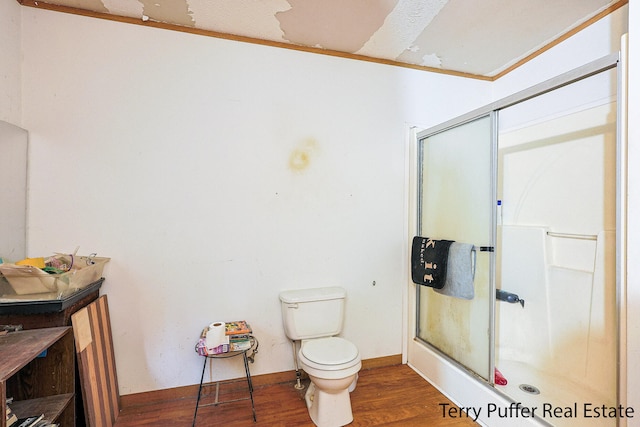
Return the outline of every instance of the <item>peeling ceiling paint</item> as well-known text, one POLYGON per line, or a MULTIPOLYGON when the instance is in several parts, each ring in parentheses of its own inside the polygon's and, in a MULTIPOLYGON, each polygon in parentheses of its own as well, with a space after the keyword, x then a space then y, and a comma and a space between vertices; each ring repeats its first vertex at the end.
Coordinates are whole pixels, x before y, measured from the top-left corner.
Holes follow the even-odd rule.
POLYGON ((66 6, 98 12, 109 12, 109 10, 101 0, 65 0, 64 5, 66 6))
POLYGON ((408 50, 396 59, 403 63, 424 64, 426 58, 435 55, 440 59, 442 68, 454 70, 471 70, 474 74, 485 75, 493 75, 512 64, 518 59, 542 47, 553 40, 560 33, 578 23, 577 17, 589 15, 589 11, 597 11, 610 4, 609 0, 585 0, 572 4, 555 0, 511 0, 483 2, 476 2, 465 0, 449 0, 413 43, 418 48, 413 51, 408 50), (508 7, 513 4, 518 4, 518 8, 508 7), (459 12, 465 10, 464 15, 459 12))
POLYGON ((386 17, 392 12, 399 0, 353 0, 346 2, 342 0, 325 0, 321 1, 295 0, 289 0, 291 7, 288 11, 278 13, 275 17, 279 20, 285 39, 293 43, 350 53, 358 51, 384 23, 386 17))
POLYGON ((165 0, 137 0, 143 4, 143 15, 155 21, 162 22, 170 22, 178 25, 187 26, 195 26, 195 22, 185 1, 165 0))
POLYGON ((592 19, 625 4, 628 0, 337 0, 51 0, 44 2, 37 0, 18 0, 23 5, 77 13, 94 12, 97 16, 133 18, 136 23, 164 24, 171 29, 193 29, 219 36, 229 34, 244 40, 310 50, 330 54, 340 53, 363 59, 371 58, 383 62, 490 78, 496 76, 592 19))
MULTIPOLYGON (((108 13, 119 16, 134 17, 141 17, 143 14, 143 4, 137 1, 124 2, 121 0, 103 0, 102 2, 108 13)), ((78 3, 82 3, 82 0, 78 0, 78 3)))
POLYGON ((195 18, 197 27, 224 33, 280 42, 284 42, 283 34, 276 16, 279 13, 290 9, 291 5, 285 0, 258 1, 254 0, 188 0, 189 7, 195 18))
POLYGON ((397 60, 405 50, 416 48, 413 44, 416 39, 431 22, 448 0, 435 0, 418 2, 400 1, 386 18, 384 23, 378 30, 357 53, 366 56, 377 57, 383 53, 386 59, 397 60))

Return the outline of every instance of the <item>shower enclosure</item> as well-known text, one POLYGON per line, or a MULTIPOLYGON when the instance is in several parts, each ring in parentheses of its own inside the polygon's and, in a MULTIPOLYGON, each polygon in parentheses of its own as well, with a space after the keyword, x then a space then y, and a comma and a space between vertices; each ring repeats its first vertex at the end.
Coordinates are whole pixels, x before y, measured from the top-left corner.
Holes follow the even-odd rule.
MULTIPOLYGON (((415 285, 415 338, 409 345, 409 362, 442 388, 459 387, 469 379, 491 391, 488 395, 460 392, 460 403, 475 407, 501 406, 513 402, 535 410, 532 417, 517 422, 559 426, 590 426, 615 427, 618 420, 601 414, 618 406, 618 295, 617 291, 618 205, 618 82, 617 57, 608 57, 418 135, 418 183, 416 235, 472 243, 476 248, 474 296, 471 300, 442 295, 427 287, 415 285), (432 367, 439 362, 450 365, 457 375, 432 367)), ((495 418, 482 420, 493 426, 495 418)))

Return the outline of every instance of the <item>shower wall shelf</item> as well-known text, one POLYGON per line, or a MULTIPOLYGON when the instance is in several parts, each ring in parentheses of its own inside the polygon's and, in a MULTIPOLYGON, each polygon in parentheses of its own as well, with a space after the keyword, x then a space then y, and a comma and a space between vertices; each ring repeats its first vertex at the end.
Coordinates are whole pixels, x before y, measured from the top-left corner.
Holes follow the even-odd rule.
POLYGON ((572 239, 585 240, 597 240, 597 235, 580 234, 564 233, 555 232, 547 231, 547 235, 551 237, 564 238, 572 239))

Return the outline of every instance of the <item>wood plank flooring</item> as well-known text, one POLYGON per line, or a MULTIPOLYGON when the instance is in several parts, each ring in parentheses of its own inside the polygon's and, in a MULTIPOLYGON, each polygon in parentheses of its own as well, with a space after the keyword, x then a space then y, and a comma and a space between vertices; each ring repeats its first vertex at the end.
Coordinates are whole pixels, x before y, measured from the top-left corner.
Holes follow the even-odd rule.
MULTIPOLYGON (((452 403, 426 381, 406 365, 396 365, 360 371, 357 388, 351 395, 354 422, 350 426, 356 427, 389 426, 433 426, 452 427, 477 426, 472 420, 465 416, 458 418, 444 416, 441 403, 452 403)), ((202 427, 223 425, 236 427, 267 426, 293 426, 310 427, 314 426, 309 417, 304 399, 306 388, 300 392, 294 388, 295 380, 284 383, 255 387, 254 395, 257 423, 253 422, 250 401, 246 400, 213 406, 201 407, 198 412, 196 425, 202 427)), ((115 427, 157 426, 170 427, 184 427, 191 426, 196 402, 196 396, 158 403, 122 408, 115 427)), ((233 393, 243 393, 247 396, 246 388, 233 393)), ((230 395, 225 396, 221 395, 220 400, 227 399, 230 395)), ((214 392, 216 388, 210 387, 208 393, 214 392)), ((238 384, 226 386, 236 388, 238 384)), ((220 392, 226 392, 223 385, 220 392)), ((308 380, 302 383, 308 385, 308 380)))

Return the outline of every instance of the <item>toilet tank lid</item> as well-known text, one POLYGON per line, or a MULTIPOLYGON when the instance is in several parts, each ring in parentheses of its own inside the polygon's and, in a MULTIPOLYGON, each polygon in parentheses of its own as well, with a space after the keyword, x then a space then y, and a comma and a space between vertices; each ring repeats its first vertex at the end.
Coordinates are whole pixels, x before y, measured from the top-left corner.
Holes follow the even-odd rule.
POLYGON ((340 287, 324 287, 322 288, 316 288, 284 291, 280 293, 280 301, 287 303, 297 303, 311 301, 327 300, 345 298, 346 296, 346 291, 340 287))

